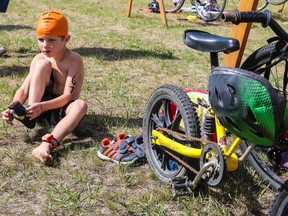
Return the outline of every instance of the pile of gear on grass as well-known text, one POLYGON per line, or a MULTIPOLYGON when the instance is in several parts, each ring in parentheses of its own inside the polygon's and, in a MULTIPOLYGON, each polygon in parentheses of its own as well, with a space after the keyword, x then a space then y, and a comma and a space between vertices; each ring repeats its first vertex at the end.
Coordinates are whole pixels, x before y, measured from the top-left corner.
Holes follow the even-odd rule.
POLYGON ((126 135, 126 132, 122 132, 117 135, 117 138, 116 138, 112 140, 108 138, 104 138, 101 143, 100 147, 97 153, 97 154, 101 159, 114 162, 120 164, 133 164, 136 162, 144 162, 145 160, 145 153, 143 140, 143 136, 141 135, 137 136, 137 137, 130 135, 126 135))
MULTIPOLYGON (((143 10, 142 8, 142 13, 143 11, 147 12, 160 13, 160 9, 158 1, 154 0, 152 2, 148 3, 148 10, 143 10)), ((177 12, 186 11, 194 13, 197 13, 195 6, 191 5, 193 6, 187 7, 182 7, 177 11, 174 10, 169 8, 165 8, 165 11, 168 12, 174 12, 172 13, 177 12)), ((174 4, 176 4, 175 2, 174 4)))

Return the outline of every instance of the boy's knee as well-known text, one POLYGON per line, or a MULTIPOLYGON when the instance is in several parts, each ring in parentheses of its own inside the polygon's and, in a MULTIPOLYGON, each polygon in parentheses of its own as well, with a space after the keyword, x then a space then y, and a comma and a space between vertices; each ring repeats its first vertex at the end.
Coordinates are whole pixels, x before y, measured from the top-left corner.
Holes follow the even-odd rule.
POLYGON ((41 59, 37 60, 37 61, 35 65, 35 67, 41 71, 46 70, 50 71, 52 70, 52 66, 51 62, 45 59, 41 59))
POLYGON ((75 101, 76 103, 77 108, 83 112, 84 113, 86 113, 88 109, 88 104, 84 101, 80 99, 78 99, 75 101))
POLYGON ((76 100, 68 106, 67 111, 66 109, 66 114, 70 113, 70 112, 80 116, 82 116, 86 115, 88 108, 88 106, 86 102, 80 99, 78 99, 76 100))

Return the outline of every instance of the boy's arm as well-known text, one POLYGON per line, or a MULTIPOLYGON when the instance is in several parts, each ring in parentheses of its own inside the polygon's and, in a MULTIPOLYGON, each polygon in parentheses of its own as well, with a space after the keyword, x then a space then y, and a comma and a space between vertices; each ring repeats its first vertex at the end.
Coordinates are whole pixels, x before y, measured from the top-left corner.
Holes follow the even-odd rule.
POLYGON ((84 70, 83 61, 80 55, 76 53, 75 58, 72 64, 70 64, 68 73, 68 77, 67 77, 65 86, 64 90, 64 94, 70 95, 71 99, 69 100, 75 100, 79 98, 82 88, 84 77, 84 70))
POLYGON ((20 87, 16 92, 13 98, 13 101, 18 101, 22 104, 24 104, 26 101, 28 97, 29 92, 30 78, 30 72, 20 87))
MULTIPOLYGON (((12 102, 17 101, 18 101, 22 104, 24 104, 26 101, 28 97, 29 92, 29 88, 31 76, 31 68, 33 64, 34 60, 35 62, 36 57, 35 56, 31 63, 30 69, 28 74, 24 81, 20 87, 16 92, 13 98, 12 102)), ((2 119, 6 121, 6 123, 13 125, 13 116, 12 109, 11 111, 8 107, 6 110, 2 112, 2 119)))

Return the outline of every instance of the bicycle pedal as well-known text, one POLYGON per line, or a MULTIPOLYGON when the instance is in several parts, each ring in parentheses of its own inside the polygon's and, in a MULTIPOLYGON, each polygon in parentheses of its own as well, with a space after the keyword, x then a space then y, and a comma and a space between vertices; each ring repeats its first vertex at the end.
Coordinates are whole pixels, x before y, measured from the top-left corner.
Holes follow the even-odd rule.
POLYGON ((193 192, 189 185, 188 178, 189 177, 175 177, 174 179, 173 177, 171 184, 172 182, 172 190, 173 198, 179 197, 182 196, 188 196, 192 194, 193 192))

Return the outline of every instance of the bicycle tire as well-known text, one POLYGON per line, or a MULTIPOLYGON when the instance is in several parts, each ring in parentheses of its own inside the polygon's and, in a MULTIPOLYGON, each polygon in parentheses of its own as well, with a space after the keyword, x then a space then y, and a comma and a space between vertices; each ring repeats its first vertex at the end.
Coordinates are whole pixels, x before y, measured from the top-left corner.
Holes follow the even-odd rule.
MULTIPOLYGON (((250 154, 247 159, 249 163, 263 179, 267 181, 274 189, 278 190, 284 182, 286 177, 282 177, 284 173, 282 173, 280 169, 274 166, 274 164, 270 163, 268 159, 266 149, 256 147, 250 154)), ((240 68, 248 70, 264 76, 264 72, 265 73, 262 69, 266 67, 267 65, 271 64, 275 61, 284 53, 284 49, 285 43, 281 44, 282 43, 272 42, 258 49, 249 56, 244 62, 240 68), (271 61, 271 53, 275 51, 277 46, 277 51, 271 61)), ((269 78, 268 78, 274 87, 279 89, 280 91, 283 90, 281 84, 275 82, 280 81, 283 83, 281 76, 277 78, 278 74, 277 65, 273 66, 271 69, 271 73, 269 78)), ((246 141, 242 142, 240 146, 242 151, 244 152, 250 144, 246 141)))
MULTIPOLYGON (((155 90, 150 97, 147 103, 143 120, 143 136, 145 147, 146 157, 151 170, 153 171, 157 178, 164 183, 171 184, 171 179, 178 177, 182 177, 189 174, 184 166, 179 163, 164 151, 163 148, 153 143, 151 139, 152 135, 152 130, 158 127, 162 127, 191 136, 200 137, 200 127, 197 113, 190 99, 184 91, 177 87, 172 85, 164 85, 155 90)), ((177 135, 165 134, 171 139, 180 142, 185 145, 192 146, 196 148, 201 148, 201 144, 199 142, 191 141, 177 135)), ((193 159, 176 154, 178 157, 187 162, 197 170, 199 170, 199 159, 193 159)))
POLYGON ((182 7, 184 4, 185 0, 165 0, 164 2, 165 8, 165 12, 170 13, 175 13, 179 11, 182 7))
POLYGON ((256 11, 263 11, 269 4, 266 0, 265 3, 256 9, 256 11))
POLYGON ((287 0, 283 0, 279 1, 275 2, 277 1, 266 0, 264 4, 256 9, 258 10, 256 11, 262 11, 270 4, 274 6, 278 6, 284 4, 286 1, 287 3, 287 0))
POLYGON ((228 0, 195 0, 195 6, 198 16, 203 20, 207 22, 211 22, 216 20, 219 19, 223 12, 226 6, 226 1, 228 0))
MULTIPOLYGON (((263 160, 262 156, 260 156, 260 150, 253 150, 249 155, 247 158, 247 159, 249 163, 254 169, 258 174, 261 177, 275 190, 278 190, 284 182, 284 180, 278 176, 278 175, 269 164, 263 160)), ((246 141, 242 141, 240 145, 241 150, 243 153, 247 149, 250 144, 250 143, 246 141)))
POLYGON ((286 42, 278 41, 279 40, 269 43, 258 49, 254 52, 245 60, 241 66, 241 68, 247 70, 252 71, 265 77, 269 80, 273 87, 279 90, 279 91, 283 91, 283 80, 285 65, 278 63, 276 65, 272 66, 274 62, 278 61, 280 57, 285 51, 286 42), (269 77, 263 73, 265 73, 264 69, 269 67, 271 65, 271 69, 269 73, 269 77), (273 54, 273 56, 270 55, 273 54), (282 66, 282 68, 279 67, 282 66))
POLYGON ((275 6, 280 5, 281 5, 285 3, 286 2, 288 1, 286 0, 273 1, 271 0, 266 0, 269 4, 273 5, 277 5, 275 6))
POLYGON ((270 207, 269 215, 272 216, 287 216, 288 214, 288 192, 285 186, 284 187, 280 189, 278 193, 276 195, 270 207))

